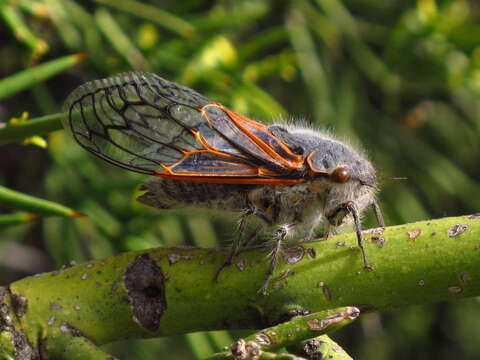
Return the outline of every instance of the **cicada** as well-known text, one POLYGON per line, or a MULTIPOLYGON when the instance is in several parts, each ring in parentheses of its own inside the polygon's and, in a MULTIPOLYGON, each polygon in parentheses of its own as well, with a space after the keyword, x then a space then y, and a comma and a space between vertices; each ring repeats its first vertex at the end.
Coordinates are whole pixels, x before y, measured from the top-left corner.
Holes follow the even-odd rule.
POLYGON ((190 206, 237 212, 240 216, 240 229, 224 266, 231 262, 240 247, 245 220, 251 216, 257 217, 271 229, 274 244, 269 267, 261 292, 265 294, 283 244, 291 239, 310 239, 318 226, 325 225, 336 227, 349 222, 354 224, 365 267, 371 269, 362 237, 360 215, 367 207, 372 206, 382 227, 383 221, 375 197, 377 190, 377 175, 374 167, 365 154, 338 140, 332 135, 309 128, 279 123, 266 125, 238 114, 187 87, 166 80, 154 74, 132 72, 86 83, 75 90, 66 101, 64 122, 76 141, 87 150, 110 163, 128 170, 153 176, 142 188, 147 191, 138 199, 143 203, 162 209, 171 209, 190 206))

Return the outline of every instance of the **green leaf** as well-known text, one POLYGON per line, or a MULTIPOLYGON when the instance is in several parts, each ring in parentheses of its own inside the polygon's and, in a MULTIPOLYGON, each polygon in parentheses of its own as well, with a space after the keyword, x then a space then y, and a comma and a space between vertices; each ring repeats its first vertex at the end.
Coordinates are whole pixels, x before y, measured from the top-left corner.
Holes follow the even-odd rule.
POLYGON ((132 68, 139 69, 148 69, 148 63, 139 50, 135 46, 129 38, 127 34, 123 31, 121 26, 117 23, 115 19, 106 8, 99 8, 95 14, 95 19, 100 29, 117 53, 125 59, 132 68))
POLYGON ((2 228, 14 225, 29 223, 34 221, 38 219, 38 215, 30 213, 22 212, 17 212, 10 214, 0 215, 0 228, 2 228))
POLYGON ((191 37, 195 35, 195 29, 191 24, 177 16, 170 14, 170 13, 155 6, 148 5, 141 2, 130 0, 124 0, 120 1, 112 0, 96 0, 96 2, 124 11, 130 14, 153 22, 173 32, 175 32, 185 37, 191 37))
POLYGON ((79 217, 84 216, 84 214, 57 203, 32 196, 0 186, 0 205, 14 209, 26 211, 37 214, 48 215, 57 215, 71 217, 79 217))
POLYGON ((2 99, 15 94, 45 80, 56 75, 83 60, 86 56, 86 54, 82 53, 81 54, 71 55, 56 59, 30 68, 0 80, 0 99, 2 99))

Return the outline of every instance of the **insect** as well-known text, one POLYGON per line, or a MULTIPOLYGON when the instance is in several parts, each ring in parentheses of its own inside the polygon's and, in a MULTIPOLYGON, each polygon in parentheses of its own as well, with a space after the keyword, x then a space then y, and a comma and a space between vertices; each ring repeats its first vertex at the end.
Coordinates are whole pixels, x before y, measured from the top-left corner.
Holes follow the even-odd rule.
POLYGON ((158 208, 167 209, 192 206, 234 211, 240 214, 239 230, 231 251, 223 267, 231 263, 240 248, 247 218, 253 214, 274 230, 272 235, 274 242, 270 263, 261 292, 266 293, 284 242, 291 237, 307 239, 313 237, 316 226, 325 225, 336 227, 349 222, 354 223, 365 267, 371 269, 365 250, 361 229, 360 215, 367 207, 372 206, 382 227, 383 219, 375 197, 377 190, 377 175, 372 164, 364 155, 329 135, 311 129, 282 124, 265 125, 240 115, 188 88, 149 73, 130 72, 105 79, 88 82, 75 90, 66 101, 64 125, 82 147, 110 163, 135 172, 148 174, 154 177, 142 187, 147 192, 139 197, 139 201, 158 208))

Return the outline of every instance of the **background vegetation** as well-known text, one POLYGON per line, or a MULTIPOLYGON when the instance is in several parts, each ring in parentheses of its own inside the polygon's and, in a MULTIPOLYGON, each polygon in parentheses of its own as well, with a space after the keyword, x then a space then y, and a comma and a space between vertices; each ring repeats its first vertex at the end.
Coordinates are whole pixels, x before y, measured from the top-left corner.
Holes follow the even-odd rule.
MULTIPOLYGON (((150 71, 195 89, 245 115, 268 122, 287 116, 333 131, 366 148, 382 177, 380 200, 388 225, 477 212, 480 204, 480 141, 480 3, 463 0, 427 0, 409 1, 341 0, 143 1, 4 0, 0 2, 0 127, 9 121, 20 122, 27 112, 31 118, 58 113, 68 92, 84 82, 134 68, 150 71), (53 70, 42 69, 13 80, 7 77, 59 58, 53 70), (61 60, 65 55, 88 53, 86 60, 79 56, 61 60)), ((12 205, 0 205, 0 284, 5 284, 24 276, 57 268, 64 263, 104 257, 123 251, 180 244, 210 247, 229 241, 233 219, 196 212, 160 212, 135 203, 138 186, 146 177, 117 169, 94 158, 71 141, 62 130, 41 138, 29 138, 28 144, 0 145, 0 185, 57 202, 89 215, 78 219, 59 216, 43 217, 33 222, 12 205)), ((479 305, 476 299, 403 309, 393 314, 370 314, 332 336, 357 359, 477 359, 480 353, 479 305)), ((176 359, 202 358, 230 342, 228 333, 216 332, 164 339, 124 342, 112 345, 112 352, 126 358, 154 359, 158 357, 176 359)), ((367 217, 366 226, 374 224, 371 216, 367 217)))

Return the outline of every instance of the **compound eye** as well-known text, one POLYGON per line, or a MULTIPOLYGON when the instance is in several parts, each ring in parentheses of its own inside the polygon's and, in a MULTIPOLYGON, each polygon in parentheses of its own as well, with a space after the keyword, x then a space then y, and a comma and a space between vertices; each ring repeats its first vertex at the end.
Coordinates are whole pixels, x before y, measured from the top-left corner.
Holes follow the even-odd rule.
POLYGON ((349 180, 350 176, 348 171, 347 169, 343 167, 338 167, 340 168, 336 168, 330 175, 331 182, 332 181, 338 183, 345 183, 349 180))

